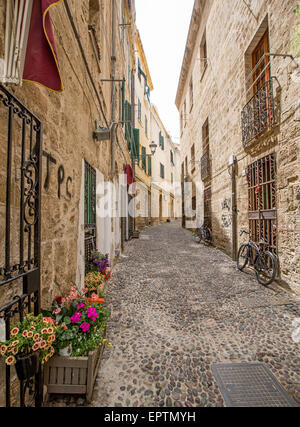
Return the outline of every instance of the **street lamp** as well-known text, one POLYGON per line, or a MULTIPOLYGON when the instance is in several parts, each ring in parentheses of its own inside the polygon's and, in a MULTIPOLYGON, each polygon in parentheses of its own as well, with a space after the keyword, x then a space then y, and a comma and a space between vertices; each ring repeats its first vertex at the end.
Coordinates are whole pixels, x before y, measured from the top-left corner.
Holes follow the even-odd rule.
POLYGON ((153 141, 152 142, 149 146, 149 147, 151 151, 152 157, 155 153, 157 148, 157 144, 153 141))

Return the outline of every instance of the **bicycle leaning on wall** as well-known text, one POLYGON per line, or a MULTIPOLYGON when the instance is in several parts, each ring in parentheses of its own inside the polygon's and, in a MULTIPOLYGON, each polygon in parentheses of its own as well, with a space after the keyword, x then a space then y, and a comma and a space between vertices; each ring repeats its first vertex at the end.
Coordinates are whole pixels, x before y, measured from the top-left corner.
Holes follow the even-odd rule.
MULTIPOLYGON (((276 276, 277 272, 277 259, 275 255, 271 252, 267 250, 262 250, 255 242, 251 240, 251 233, 244 230, 240 230, 240 236, 244 233, 249 235, 249 241, 241 245, 238 252, 237 261, 237 266, 240 271, 243 271, 248 264, 254 268, 258 282, 263 285, 267 286, 271 284, 274 280, 276 276)), ((259 242, 265 244, 265 241, 261 241, 259 242)))

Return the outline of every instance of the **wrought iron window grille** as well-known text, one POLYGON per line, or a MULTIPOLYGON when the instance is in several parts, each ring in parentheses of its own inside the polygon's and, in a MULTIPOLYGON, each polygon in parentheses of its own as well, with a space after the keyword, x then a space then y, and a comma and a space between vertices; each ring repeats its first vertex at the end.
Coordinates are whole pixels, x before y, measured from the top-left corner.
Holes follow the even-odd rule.
POLYGON ((264 82, 242 110, 242 138, 243 146, 245 147, 264 132, 271 129, 276 122, 275 119, 274 98, 273 91, 273 83, 272 78, 268 81, 264 82))

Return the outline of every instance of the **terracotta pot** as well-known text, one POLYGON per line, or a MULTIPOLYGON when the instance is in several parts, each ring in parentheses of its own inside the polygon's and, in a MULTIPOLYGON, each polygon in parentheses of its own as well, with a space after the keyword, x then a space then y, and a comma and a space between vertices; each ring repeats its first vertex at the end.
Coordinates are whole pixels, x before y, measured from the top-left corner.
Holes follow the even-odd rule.
POLYGON ((17 375, 20 381, 25 381, 29 379, 38 373, 39 367, 39 363, 38 356, 40 356, 36 353, 32 353, 23 357, 19 357, 16 362, 15 366, 17 375))

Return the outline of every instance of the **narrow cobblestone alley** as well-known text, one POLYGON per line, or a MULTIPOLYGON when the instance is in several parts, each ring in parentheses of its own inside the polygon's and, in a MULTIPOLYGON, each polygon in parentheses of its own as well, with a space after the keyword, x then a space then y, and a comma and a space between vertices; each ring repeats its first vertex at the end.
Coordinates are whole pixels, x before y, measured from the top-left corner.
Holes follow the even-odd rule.
MULTIPOLYGON (((258 284, 253 273, 240 273, 229 257, 217 249, 194 243, 190 232, 182 229, 178 222, 148 228, 139 239, 131 241, 115 268, 108 292, 107 301, 112 314, 108 327, 108 338, 112 346, 106 349, 94 392, 92 406, 101 407, 171 407, 224 406, 224 402, 211 370, 212 363, 257 361, 265 362, 282 385, 299 404, 300 397, 299 345, 292 341, 293 322, 300 314, 297 300, 274 287, 265 288, 258 284)), ((76 406, 76 401, 69 399, 65 404, 76 406)), ((61 397, 58 404, 63 405, 61 397)))

